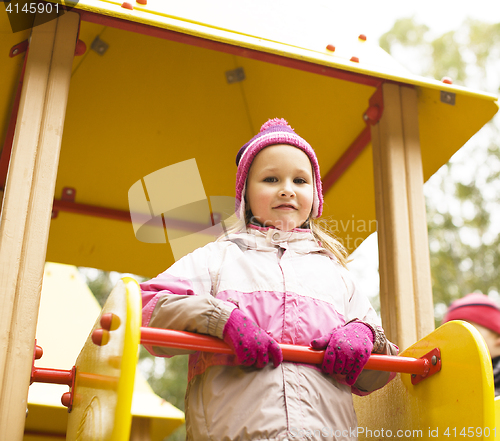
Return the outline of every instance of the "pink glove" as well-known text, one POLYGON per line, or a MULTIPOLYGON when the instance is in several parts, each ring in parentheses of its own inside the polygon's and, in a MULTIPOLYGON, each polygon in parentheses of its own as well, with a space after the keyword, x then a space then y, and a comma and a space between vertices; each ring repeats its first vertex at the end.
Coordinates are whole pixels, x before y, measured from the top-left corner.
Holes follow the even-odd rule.
POLYGON ((373 348, 374 337, 373 332, 367 325, 361 322, 351 322, 344 326, 335 329, 330 333, 312 341, 311 346, 315 349, 326 349, 324 358, 321 367, 322 371, 330 375, 335 374, 339 374, 346 375, 346 381, 348 385, 353 385, 367 361, 373 348))
POLYGON ((279 366, 283 360, 281 349, 274 339, 271 337, 253 321, 245 316, 240 310, 236 308, 232 312, 223 330, 223 339, 234 351, 240 364, 247 366, 255 365, 258 368, 263 368, 269 361, 268 356, 272 357, 274 367, 279 366))

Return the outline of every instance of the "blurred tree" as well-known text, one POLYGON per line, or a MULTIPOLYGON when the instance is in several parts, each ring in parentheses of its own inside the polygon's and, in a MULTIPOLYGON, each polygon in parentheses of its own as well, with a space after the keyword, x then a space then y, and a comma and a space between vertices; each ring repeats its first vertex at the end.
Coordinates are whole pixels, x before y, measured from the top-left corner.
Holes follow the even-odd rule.
MULTIPOLYGON (((443 315, 451 301, 473 291, 478 291, 488 294, 498 301, 500 297, 500 274, 498 270, 500 262, 500 153, 499 143, 500 120, 498 115, 425 184, 433 290, 436 325, 440 324, 443 315)), ((428 28, 418 23, 412 18, 405 18, 397 21, 391 30, 381 37, 380 45, 414 73, 439 79, 446 77, 452 78, 454 83, 495 93, 500 91, 500 24, 490 24, 468 19, 457 29, 436 37, 431 36, 428 28)))

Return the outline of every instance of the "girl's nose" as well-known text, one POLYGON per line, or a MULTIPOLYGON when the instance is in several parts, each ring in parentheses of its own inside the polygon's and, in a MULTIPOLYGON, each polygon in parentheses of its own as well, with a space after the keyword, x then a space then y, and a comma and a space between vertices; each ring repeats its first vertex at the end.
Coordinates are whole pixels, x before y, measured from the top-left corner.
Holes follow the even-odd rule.
POLYGON ((281 196, 286 196, 291 197, 295 195, 295 193, 293 187, 290 182, 285 182, 282 189, 281 190, 281 196))

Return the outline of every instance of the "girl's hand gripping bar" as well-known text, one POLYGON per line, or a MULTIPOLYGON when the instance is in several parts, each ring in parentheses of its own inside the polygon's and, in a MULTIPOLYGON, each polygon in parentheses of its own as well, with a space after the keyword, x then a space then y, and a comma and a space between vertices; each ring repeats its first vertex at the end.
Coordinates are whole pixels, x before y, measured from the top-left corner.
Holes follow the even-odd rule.
MULTIPOLYGON (((157 346, 216 353, 233 354, 232 349, 223 341, 215 337, 187 332, 145 327, 141 327, 141 343, 153 346, 157 346)), ((364 369, 412 374, 412 383, 416 384, 441 369, 441 359, 439 349, 435 348, 427 354, 420 358, 372 354, 366 364, 364 369)), ((287 344, 280 344, 284 361, 312 364, 321 364, 324 356, 324 351, 315 350, 310 347, 287 344)))

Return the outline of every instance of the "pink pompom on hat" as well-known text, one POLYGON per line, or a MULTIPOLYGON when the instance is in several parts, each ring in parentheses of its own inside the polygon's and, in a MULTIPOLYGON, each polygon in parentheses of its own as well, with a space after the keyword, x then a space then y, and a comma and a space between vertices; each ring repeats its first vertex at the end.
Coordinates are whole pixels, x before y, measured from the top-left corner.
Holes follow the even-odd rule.
POLYGON ((471 293, 462 298, 452 302, 442 322, 444 323, 453 320, 463 320, 473 322, 491 330, 492 331, 500 335, 500 309, 498 305, 486 295, 479 293, 471 293))
POLYGON ((323 205, 323 199, 322 186, 319 166, 316 155, 312 147, 305 140, 295 133, 286 120, 281 118, 275 118, 269 120, 262 125, 259 133, 255 136, 240 149, 236 157, 236 165, 238 166, 236 180, 236 213, 239 218, 245 219, 245 202, 244 198, 248 173, 255 156, 264 148, 272 145, 281 144, 286 144, 299 148, 308 156, 312 166, 314 181, 314 189, 312 213, 311 214, 312 218, 317 218, 321 216, 323 205))

